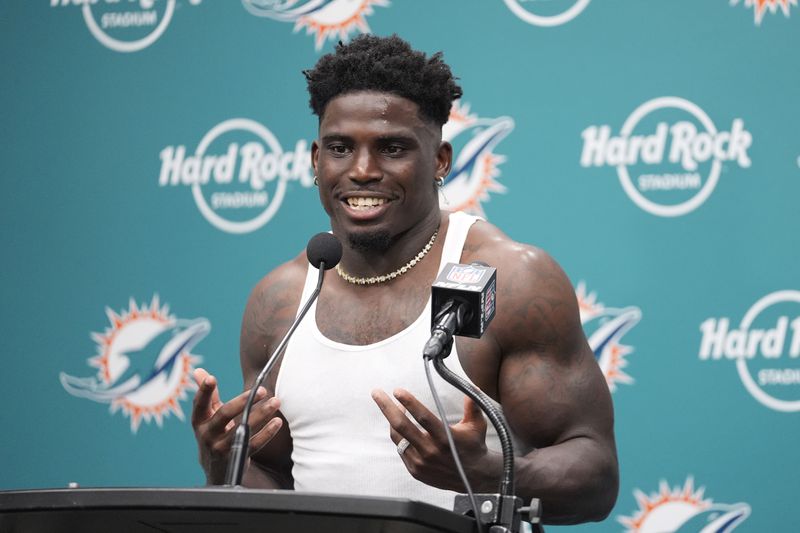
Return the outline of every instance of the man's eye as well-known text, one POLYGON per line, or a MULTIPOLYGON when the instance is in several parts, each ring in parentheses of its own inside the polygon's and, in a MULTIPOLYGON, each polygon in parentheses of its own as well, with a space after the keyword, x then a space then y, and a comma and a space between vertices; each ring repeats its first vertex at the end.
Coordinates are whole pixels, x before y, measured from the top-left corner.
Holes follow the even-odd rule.
POLYGON ((333 144, 328 146, 328 150, 335 154, 346 154, 348 150, 347 146, 342 144, 333 144))
POLYGON ((384 153, 391 155, 397 155, 403 152, 406 149, 401 145, 387 145, 384 149, 384 153))

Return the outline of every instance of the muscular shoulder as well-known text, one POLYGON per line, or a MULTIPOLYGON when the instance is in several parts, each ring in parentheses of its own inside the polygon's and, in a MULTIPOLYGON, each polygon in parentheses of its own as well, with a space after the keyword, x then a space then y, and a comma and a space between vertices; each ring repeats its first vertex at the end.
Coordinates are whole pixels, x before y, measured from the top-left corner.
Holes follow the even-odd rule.
POLYGON ((301 253, 291 261, 285 263, 273 270, 261 279, 252 290, 248 299, 246 312, 259 310, 274 311, 283 307, 287 300, 294 296, 299 299, 307 273, 308 262, 305 258, 305 253, 301 253))
POLYGON ((304 253, 272 271, 259 281, 252 290, 247 302, 242 321, 240 341, 240 355, 243 372, 248 379, 248 370, 262 367, 269 354, 277 344, 291 325, 298 307, 307 272, 308 264, 304 253))
POLYGON ((469 234, 462 257, 463 261, 483 261, 497 269, 497 315, 490 329, 503 353, 549 346, 579 337, 580 325, 577 302, 573 288, 568 278, 555 260, 543 250, 532 245, 515 242, 494 226, 478 220, 474 225, 469 234))

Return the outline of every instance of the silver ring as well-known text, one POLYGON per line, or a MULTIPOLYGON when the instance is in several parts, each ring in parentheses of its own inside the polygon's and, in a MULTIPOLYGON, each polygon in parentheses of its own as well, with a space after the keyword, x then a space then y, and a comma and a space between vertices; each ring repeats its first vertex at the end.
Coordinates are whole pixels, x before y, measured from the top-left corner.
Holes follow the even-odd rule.
POLYGON ((408 447, 409 447, 410 443, 407 439, 403 438, 397 445, 397 453, 402 456, 408 447))

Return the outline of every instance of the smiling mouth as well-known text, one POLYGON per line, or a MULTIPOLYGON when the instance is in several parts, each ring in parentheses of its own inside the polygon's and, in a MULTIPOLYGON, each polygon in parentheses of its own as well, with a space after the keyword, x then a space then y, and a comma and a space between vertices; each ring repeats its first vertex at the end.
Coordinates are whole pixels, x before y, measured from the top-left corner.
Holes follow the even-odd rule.
POLYGON ((367 210, 382 206, 388 201, 384 198, 368 197, 350 197, 346 199, 347 206, 355 210, 367 210))

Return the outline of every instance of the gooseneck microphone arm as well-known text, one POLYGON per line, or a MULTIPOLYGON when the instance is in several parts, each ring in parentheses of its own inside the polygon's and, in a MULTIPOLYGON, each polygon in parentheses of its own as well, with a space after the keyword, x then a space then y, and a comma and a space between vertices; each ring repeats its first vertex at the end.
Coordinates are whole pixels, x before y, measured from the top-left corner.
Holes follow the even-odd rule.
POLYGON ((484 526, 488 526, 489 533, 516 533, 521 531, 520 524, 523 519, 530 524, 532 533, 544 533, 541 523, 541 501, 534 497, 527 506, 523 505, 521 498, 515 496, 513 444, 508 427, 502 412, 497 409, 485 393, 446 367, 443 360, 451 352, 453 340, 451 336, 449 343, 445 345, 441 353, 430 357, 425 355, 426 363, 430 361, 439 375, 446 381, 472 399, 487 416, 497 432, 501 444, 503 456, 503 473, 499 494, 472 494, 467 483, 468 495, 457 495, 454 511, 464 514, 467 509, 472 509, 479 532, 484 530, 484 526))
POLYGON ((459 376, 446 367, 442 358, 438 357, 433 359, 433 365, 438 374, 446 381, 461 391, 475 402, 487 416, 497 432, 501 445, 503 457, 503 475, 500 486, 500 494, 504 496, 514 496, 514 469, 513 444, 507 428, 507 424, 502 414, 494 406, 487 395, 459 376))
POLYGON ((249 415, 258 389, 285 349, 290 338, 320 293, 325 271, 335 266, 341 258, 342 250, 341 245, 333 235, 326 233, 320 233, 311 239, 307 247, 307 254, 310 263, 319 269, 316 287, 300 311, 289 329, 257 377, 250 391, 248 399, 243 411, 242 419, 236 429, 227 467, 225 486, 237 486, 241 484, 249 449, 250 428, 248 422, 249 415))

